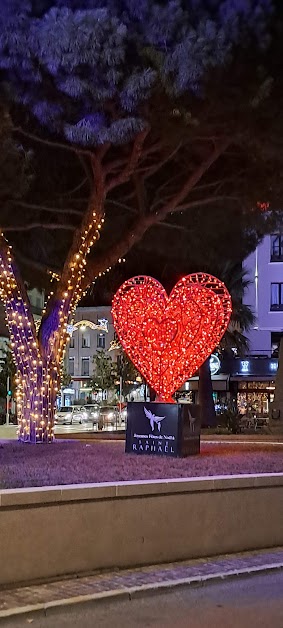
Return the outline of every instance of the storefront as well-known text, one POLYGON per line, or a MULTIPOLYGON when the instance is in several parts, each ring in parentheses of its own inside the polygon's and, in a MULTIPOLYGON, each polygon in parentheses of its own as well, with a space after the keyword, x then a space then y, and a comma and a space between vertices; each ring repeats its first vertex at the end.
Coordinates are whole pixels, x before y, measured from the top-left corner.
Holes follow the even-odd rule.
MULTIPOLYGON (((212 379, 213 395, 215 405, 221 405, 227 402, 227 398, 229 398, 229 380, 230 378, 228 374, 220 373, 222 374, 212 375, 212 379)), ((192 403, 198 403, 198 392, 199 378, 196 376, 189 379, 185 384, 182 393, 188 397, 188 401, 192 403)))
MULTIPOLYGON (((253 380, 245 381, 237 381, 237 406, 241 414, 255 414, 258 416, 268 416, 269 412, 269 404, 273 402, 274 398, 275 383, 273 380, 269 381, 255 381, 255 377, 253 380)), ((233 377, 231 381, 236 380, 233 377)))
POLYGON ((253 414, 264 417, 269 415, 269 405, 274 400, 275 382, 275 378, 278 367, 278 360, 274 358, 256 358, 252 357, 243 359, 237 358, 223 362, 221 366, 221 370, 230 371, 230 393, 236 401, 239 410, 241 414, 253 414))
MULTIPOLYGON (((256 358, 252 357, 243 359, 237 358, 225 359, 221 361, 218 373, 212 376, 213 395, 216 408, 229 403, 236 405, 242 414, 250 413, 259 416, 268 416, 269 410, 269 404, 274 400, 275 382, 275 378, 278 367, 278 359, 272 358, 256 358)), ((197 403, 198 385, 199 378, 196 376, 191 378, 185 383, 182 393, 188 396, 190 401, 197 403)))

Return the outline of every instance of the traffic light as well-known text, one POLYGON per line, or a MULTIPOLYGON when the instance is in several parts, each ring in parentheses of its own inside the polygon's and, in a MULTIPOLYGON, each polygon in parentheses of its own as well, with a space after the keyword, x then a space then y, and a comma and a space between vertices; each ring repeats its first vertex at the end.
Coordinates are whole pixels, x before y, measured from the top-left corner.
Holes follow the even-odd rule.
POLYGON ((12 391, 10 390, 8 390, 7 394, 10 398, 12 395, 12 391))

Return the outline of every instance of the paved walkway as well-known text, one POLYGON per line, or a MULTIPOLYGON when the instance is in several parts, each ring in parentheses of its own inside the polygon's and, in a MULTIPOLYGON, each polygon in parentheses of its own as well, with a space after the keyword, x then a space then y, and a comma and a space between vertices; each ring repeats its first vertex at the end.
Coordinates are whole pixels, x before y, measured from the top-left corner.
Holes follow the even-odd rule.
POLYGON ((12 616, 42 611, 46 614, 51 608, 60 608, 78 603, 90 602, 113 597, 131 598, 137 594, 144 594, 148 591, 155 591, 183 585, 203 584, 208 581, 245 574, 283 569, 283 547, 264 550, 174 563, 150 566, 141 568, 104 572, 77 578, 63 579, 47 583, 2 590, 0 592, 0 620, 12 616))

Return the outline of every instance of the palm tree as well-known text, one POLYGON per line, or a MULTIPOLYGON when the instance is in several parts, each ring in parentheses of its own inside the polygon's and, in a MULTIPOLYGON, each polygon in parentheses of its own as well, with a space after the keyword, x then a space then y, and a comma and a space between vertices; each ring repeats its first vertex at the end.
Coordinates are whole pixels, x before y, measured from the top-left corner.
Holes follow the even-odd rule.
MULTIPOLYGON (((215 275, 219 277, 225 284, 229 291, 232 299, 232 313, 228 329, 222 339, 219 348, 222 353, 231 353, 239 355, 245 355, 249 347, 249 342, 246 334, 255 322, 255 317, 250 307, 242 302, 246 290, 250 283, 246 271, 242 266, 227 262, 226 264, 215 269, 215 275)), ((210 367, 210 355, 202 365, 199 370, 198 402, 201 407, 201 416, 202 426, 215 427, 217 422, 215 408, 213 398, 213 390, 210 367)))

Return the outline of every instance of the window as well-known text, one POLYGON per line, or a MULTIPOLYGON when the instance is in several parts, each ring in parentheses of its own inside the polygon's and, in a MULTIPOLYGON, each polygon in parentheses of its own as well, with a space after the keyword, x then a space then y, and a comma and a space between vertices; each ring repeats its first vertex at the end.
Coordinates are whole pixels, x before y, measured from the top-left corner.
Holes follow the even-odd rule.
POLYGON ((279 350, 281 339, 283 335, 282 332, 271 332, 271 357, 274 358, 278 358, 279 356, 279 350))
POLYGON ((271 283, 271 303, 270 307, 271 311, 283 311, 283 283, 271 283))
POLYGON ((68 368, 68 372, 70 376, 74 376, 74 358, 69 358, 68 368))
POLYGON ((99 333, 97 336, 97 348, 105 349, 105 334, 103 333, 99 333))
POLYGON ((74 348, 74 336, 71 336, 70 339, 69 344, 69 348, 74 348))
POLYGON ((90 348, 90 334, 88 333, 83 333, 82 336, 82 348, 90 348))
POLYGON ((275 235, 271 235, 271 257, 270 255, 271 262, 282 261, 283 261, 283 234, 273 234, 275 235))
POLYGON ((82 362, 81 373, 82 376, 89 376, 89 369, 90 359, 88 358, 82 358, 82 362))

